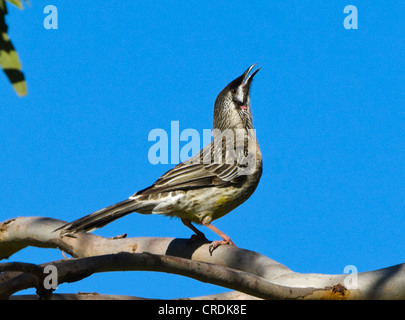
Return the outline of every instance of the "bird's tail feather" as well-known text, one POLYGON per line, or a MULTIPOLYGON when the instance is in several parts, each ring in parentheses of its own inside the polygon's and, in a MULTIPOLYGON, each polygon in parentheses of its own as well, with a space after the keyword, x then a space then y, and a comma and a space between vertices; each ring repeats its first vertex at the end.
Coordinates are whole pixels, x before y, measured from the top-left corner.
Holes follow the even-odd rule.
POLYGON ((60 235, 73 234, 81 231, 88 232, 93 230, 104 226, 115 220, 135 211, 139 204, 135 199, 128 199, 94 212, 88 215, 78 219, 70 223, 66 224, 55 230, 56 231, 60 230, 60 235))

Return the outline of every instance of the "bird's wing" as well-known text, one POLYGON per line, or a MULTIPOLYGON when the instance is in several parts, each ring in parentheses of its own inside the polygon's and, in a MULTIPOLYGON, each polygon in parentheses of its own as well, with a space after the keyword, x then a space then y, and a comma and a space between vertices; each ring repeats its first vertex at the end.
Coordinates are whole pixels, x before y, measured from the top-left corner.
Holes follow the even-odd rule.
POLYGON ((134 195, 144 194, 146 195, 155 192, 167 192, 171 191, 213 187, 223 187, 232 185, 236 186, 243 182, 246 176, 240 173, 240 169, 244 166, 237 161, 230 163, 226 163, 226 161, 215 161, 215 149, 212 143, 204 148, 196 155, 190 159, 181 163, 161 176, 153 185, 143 190, 139 191, 134 195))

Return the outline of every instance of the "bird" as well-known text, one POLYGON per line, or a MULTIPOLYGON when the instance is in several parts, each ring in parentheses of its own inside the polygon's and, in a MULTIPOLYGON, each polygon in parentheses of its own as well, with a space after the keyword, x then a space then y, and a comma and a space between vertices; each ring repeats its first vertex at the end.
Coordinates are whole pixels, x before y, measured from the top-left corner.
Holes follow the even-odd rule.
POLYGON ((230 212, 243 203, 253 194, 259 183, 262 173, 262 156, 253 125, 250 101, 250 90, 253 78, 261 68, 251 72, 257 64, 252 64, 243 74, 232 81, 219 93, 215 101, 214 108, 212 141, 191 158, 177 165, 163 175, 150 186, 135 193, 125 200, 109 206, 66 224, 55 230, 60 232, 60 236, 73 236, 79 232, 89 232, 102 227, 128 214, 135 212, 143 214, 158 214, 180 218, 181 222, 195 233, 190 239, 194 240, 202 239, 207 240, 204 234, 194 224, 205 226, 220 236, 221 240, 212 241, 209 247, 211 251, 221 245, 236 246, 229 236, 214 226, 212 222, 230 212))

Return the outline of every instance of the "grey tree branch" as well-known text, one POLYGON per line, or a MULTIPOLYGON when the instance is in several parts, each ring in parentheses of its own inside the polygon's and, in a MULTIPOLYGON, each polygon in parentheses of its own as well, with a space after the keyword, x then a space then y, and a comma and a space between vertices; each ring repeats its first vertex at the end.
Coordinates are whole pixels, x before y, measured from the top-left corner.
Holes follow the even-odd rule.
MULTIPOLYGON (((208 282, 214 284, 241 291, 265 299, 294 299, 299 296, 303 296, 313 292, 316 289, 310 288, 289 288, 274 284, 249 273, 225 267, 172 256, 155 255, 148 253, 132 253, 122 252, 120 253, 73 259, 62 260, 49 263, 56 267, 58 276, 58 284, 69 282, 74 282, 91 275, 95 273, 117 271, 151 271, 166 272, 186 276, 204 282, 208 282)), ((33 273, 37 276, 38 267, 32 269, 22 264, 29 273, 29 277, 32 281, 19 281, 25 285, 31 287, 36 286, 37 282, 36 277, 30 277, 33 273)), ((19 291, 26 288, 19 286, 15 281, 13 291, 19 291)), ((10 263, 0 265, 0 271, 6 266, 5 270, 10 270, 10 263)), ((24 269, 17 263, 18 270, 24 269)), ((7 286, 7 290, 10 295, 10 286, 7 286)), ((0 284, 0 295, 2 287, 0 284)), ((44 268, 46 264, 40 266, 44 268)))
MULTIPOLYGON (((256 252, 228 246, 220 246, 210 255, 207 242, 191 243, 186 239, 160 238, 128 238, 108 239, 91 234, 77 234, 77 238, 65 237, 60 238, 54 230, 65 222, 55 219, 39 217, 21 217, 0 223, 0 259, 6 258, 27 246, 50 248, 58 248, 79 259, 57 261, 51 263, 57 266, 61 282, 82 278, 96 272, 119 270, 148 270, 175 273, 223 286, 255 296, 268 299, 405 299, 405 264, 378 270, 356 274, 356 286, 348 289, 343 285, 348 275, 304 274, 294 272, 279 263, 256 252), (67 277, 64 273, 69 274, 71 278, 67 277)), ((26 273, 11 277, 3 274, 7 280, 0 282, 0 292, 6 293, 17 292, 20 287, 28 285, 35 280, 34 276, 26 273)))
MULTIPOLYGON (((154 300, 152 299, 134 296, 122 295, 100 294, 96 292, 80 292, 76 294, 58 294, 56 293, 52 295, 52 300, 154 300)), ((185 298, 179 298, 174 300, 235 300, 260 300, 259 298, 239 292, 235 291, 228 292, 197 297, 185 298)), ((10 297, 10 300, 38 300, 38 297, 35 295, 15 295, 10 297)))

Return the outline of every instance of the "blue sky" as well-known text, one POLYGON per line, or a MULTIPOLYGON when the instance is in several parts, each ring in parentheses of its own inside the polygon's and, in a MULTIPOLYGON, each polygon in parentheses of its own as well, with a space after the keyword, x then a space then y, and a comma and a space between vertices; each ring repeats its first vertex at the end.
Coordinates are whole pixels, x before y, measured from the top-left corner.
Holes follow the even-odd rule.
MULTIPOLYGON (((9 34, 20 56, 28 85, 28 96, 20 99, 16 96, 4 75, 0 75, 0 186, 1 220, 19 216, 47 216, 70 221, 128 197, 136 191, 148 186, 174 165, 152 165, 148 160, 148 151, 154 142, 148 141, 149 132, 158 127, 170 132, 171 121, 179 121, 180 131, 190 127, 201 132, 212 127, 213 105, 219 90, 254 63, 261 67, 252 86, 251 97, 254 123, 264 159, 264 172, 257 191, 246 203, 213 224, 228 234, 238 246, 259 252, 299 272, 342 273, 346 265, 355 265, 360 272, 381 268, 404 262, 405 196, 405 94, 404 25, 405 3, 398 1, 217 1, 210 3, 187 1, 155 1, 79 2, 33 0, 23 11, 9 5, 9 34), (46 30, 43 26, 44 6, 54 4, 58 10, 58 30, 46 30), (358 30, 346 30, 343 25, 345 6, 351 4, 358 8, 358 30)), ((57 289, 58 293, 84 291, 161 298, 187 297, 222 292, 228 290, 172 275, 140 272, 93 275, 77 284, 63 284, 57 289)), ((130 236, 189 237, 192 233, 177 220, 159 216, 145 216, 134 213, 97 231, 99 235, 110 236, 126 233, 130 236)), ((33 248, 23 250, 10 260, 41 263, 62 258, 59 251, 33 248)), ((210 230, 204 230, 209 239, 218 239, 210 230)))

